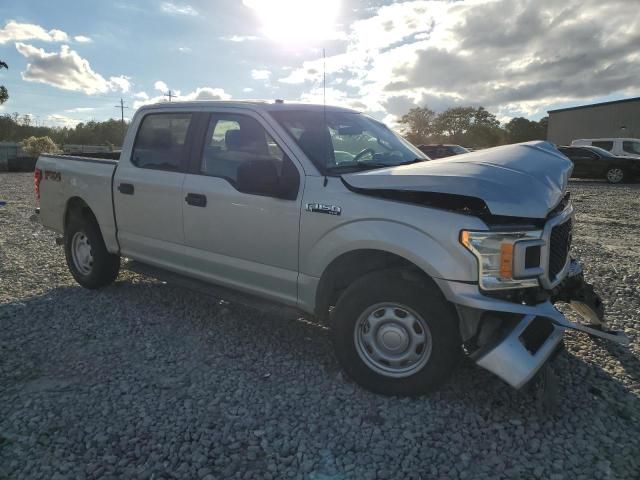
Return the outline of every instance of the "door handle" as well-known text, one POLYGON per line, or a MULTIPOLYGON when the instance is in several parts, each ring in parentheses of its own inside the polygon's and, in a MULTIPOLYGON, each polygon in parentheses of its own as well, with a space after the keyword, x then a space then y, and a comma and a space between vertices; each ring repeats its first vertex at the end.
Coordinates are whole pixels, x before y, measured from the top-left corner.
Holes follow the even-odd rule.
POLYGON ((133 195, 134 193, 134 186, 133 184, 125 183, 120 183, 118 187, 118 191, 123 194, 129 195, 133 195))
POLYGON ((186 197, 185 196, 185 201, 190 205, 200 207, 206 207, 207 201, 207 200, 206 196, 202 194, 188 193, 186 197))

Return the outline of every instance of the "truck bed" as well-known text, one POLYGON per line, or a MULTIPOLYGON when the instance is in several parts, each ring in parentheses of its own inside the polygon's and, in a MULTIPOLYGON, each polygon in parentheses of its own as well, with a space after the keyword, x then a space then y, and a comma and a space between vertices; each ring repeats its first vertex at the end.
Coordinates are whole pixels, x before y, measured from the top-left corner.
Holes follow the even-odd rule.
POLYGON ((112 252, 118 251, 118 246, 116 238, 116 229, 112 199, 112 182, 118 160, 72 155, 43 154, 38 159, 35 167, 41 171, 40 192, 40 218, 43 225, 55 231, 62 233, 64 229, 65 214, 70 203, 81 199, 93 212, 100 226, 108 250, 112 252))

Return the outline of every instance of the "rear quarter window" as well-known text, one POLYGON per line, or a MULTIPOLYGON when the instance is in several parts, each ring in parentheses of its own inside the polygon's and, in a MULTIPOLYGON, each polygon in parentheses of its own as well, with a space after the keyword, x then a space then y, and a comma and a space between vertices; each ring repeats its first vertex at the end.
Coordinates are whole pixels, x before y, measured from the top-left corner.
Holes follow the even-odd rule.
POLYGON ((624 152, 637 155, 640 155, 640 142, 636 141, 623 141, 623 148, 624 152))

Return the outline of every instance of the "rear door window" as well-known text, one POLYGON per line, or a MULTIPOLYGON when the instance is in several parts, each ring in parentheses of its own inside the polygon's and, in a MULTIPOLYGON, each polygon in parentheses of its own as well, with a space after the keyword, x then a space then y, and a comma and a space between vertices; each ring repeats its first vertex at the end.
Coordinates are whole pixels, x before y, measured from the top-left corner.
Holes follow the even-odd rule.
POLYGON ((139 128, 134 147, 131 161, 133 165, 142 168, 173 171, 183 171, 186 165, 188 153, 188 146, 187 137, 191 122, 192 115, 188 113, 169 114, 163 113, 161 114, 149 114, 145 116, 139 128))
POLYGON ((613 148, 614 141, 593 141, 592 144, 593 146, 601 148, 610 152, 613 148))

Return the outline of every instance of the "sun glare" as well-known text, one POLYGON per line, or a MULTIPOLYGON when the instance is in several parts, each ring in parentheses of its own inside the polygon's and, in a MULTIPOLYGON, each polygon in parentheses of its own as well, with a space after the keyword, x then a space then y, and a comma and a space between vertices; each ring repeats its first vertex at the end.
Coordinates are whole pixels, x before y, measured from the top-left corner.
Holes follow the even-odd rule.
POLYGON ((244 0, 244 4, 255 11, 262 24, 263 34, 276 41, 287 43, 305 44, 335 38, 337 34, 335 22, 340 8, 340 0, 244 0))

